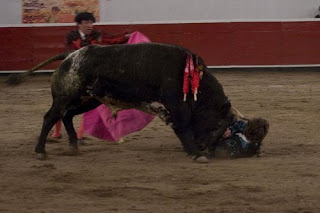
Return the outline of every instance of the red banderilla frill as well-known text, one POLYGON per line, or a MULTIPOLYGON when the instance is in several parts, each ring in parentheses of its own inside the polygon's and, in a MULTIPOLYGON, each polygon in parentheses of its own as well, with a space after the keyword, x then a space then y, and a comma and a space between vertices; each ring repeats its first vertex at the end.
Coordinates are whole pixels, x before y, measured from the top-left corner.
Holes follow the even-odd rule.
POLYGON ((189 93, 189 88, 191 83, 191 89, 193 95, 194 93, 194 101, 197 101, 197 97, 199 85, 200 77, 200 71, 198 66, 198 62, 196 59, 196 66, 194 66, 193 59, 192 59, 189 54, 186 59, 186 64, 184 72, 183 91, 184 94, 183 101, 186 101, 187 94, 189 93))

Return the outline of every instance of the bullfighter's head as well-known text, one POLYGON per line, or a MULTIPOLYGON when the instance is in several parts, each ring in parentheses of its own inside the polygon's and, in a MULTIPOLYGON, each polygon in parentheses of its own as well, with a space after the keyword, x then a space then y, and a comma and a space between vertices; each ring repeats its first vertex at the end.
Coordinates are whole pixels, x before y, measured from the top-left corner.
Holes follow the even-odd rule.
POLYGON ((249 119, 246 127, 244 133, 247 139, 253 143, 261 143, 267 134, 269 129, 269 124, 267 120, 260 118, 251 118, 253 119, 249 119))

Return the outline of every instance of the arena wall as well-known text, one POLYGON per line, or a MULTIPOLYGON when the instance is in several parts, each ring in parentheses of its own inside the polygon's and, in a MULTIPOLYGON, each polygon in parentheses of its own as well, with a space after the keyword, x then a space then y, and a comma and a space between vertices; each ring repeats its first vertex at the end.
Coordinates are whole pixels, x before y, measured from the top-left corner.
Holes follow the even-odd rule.
MULTIPOLYGON (((320 21, 287 21, 253 22, 211 22, 189 23, 170 23, 120 24, 102 23, 95 25, 98 30, 112 34, 116 34, 125 31, 129 32, 140 31, 145 34, 154 42, 166 43, 180 45, 188 48, 203 57, 208 66, 293 66, 316 65, 320 64, 320 57, 317 55, 320 48, 320 21)), ((70 24, 59 24, 55 26, 42 25, 36 24, 37 25, 0 27, 0 71, 25 70, 54 55, 64 51, 64 40, 66 33, 75 28, 75 26, 70 24)), ((58 64, 53 64, 45 69, 53 69, 58 64)))
MULTIPOLYGON (((175 44, 186 47, 203 57, 208 65, 212 67, 245 67, 264 66, 268 67, 277 66, 316 66, 320 65, 320 59, 317 54, 319 49, 320 20, 312 18, 318 13, 320 0, 267 0, 203 0, 199 1, 189 0, 100 0, 100 22, 96 24, 96 29, 112 34, 120 33, 124 31, 131 32, 138 30, 147 35, 152 41, 157 42, 175 44)), ((75 28, 75 24, 21 24, 22 0, 2 0, 0 4, 0 72, 25 70, 54 55, 64 51, 64 37, 71 30, 75 28)), ((57 66, 57 63, 45 68, 50 70, 57 66)))

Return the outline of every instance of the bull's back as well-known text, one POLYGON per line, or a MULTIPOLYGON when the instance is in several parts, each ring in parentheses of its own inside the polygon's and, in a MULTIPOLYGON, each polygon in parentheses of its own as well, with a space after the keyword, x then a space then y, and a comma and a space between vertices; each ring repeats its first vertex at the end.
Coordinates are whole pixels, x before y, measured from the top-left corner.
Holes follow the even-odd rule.
POLYGON ((141 43, 143 44, 121 45, 115 45, 106 47, 96 46, 89 47, 86 54, 89 62, 84 68, 83 72, 87 72, 90 67, 89 76, 93 72, 105 77, 117 80, 121 79, 128 81, 151 81, 155 83, 161 83, 164 79, 162 78, 172 78, 176 79, 181 78, 185 66, 186 50, 175 46, 161 44, 147 43, 141 43))
POLYGON ((183 81, 182 81, 185 64, 185 59, 187 53, 185 49, 170 45, 143 43, 144 44, 124 45, 116 45, 104 47, 102 46, 90 46, 83 50, 84 60, 81 60, 78 72, 81 79, 91 79, 91 83, 99 81, 100 86, 112 96, 121 99, 125 99, 126 101, 151 100, 155 98, 159 98, 160 93, 166 92, 171 94, 180 93, 183 81))

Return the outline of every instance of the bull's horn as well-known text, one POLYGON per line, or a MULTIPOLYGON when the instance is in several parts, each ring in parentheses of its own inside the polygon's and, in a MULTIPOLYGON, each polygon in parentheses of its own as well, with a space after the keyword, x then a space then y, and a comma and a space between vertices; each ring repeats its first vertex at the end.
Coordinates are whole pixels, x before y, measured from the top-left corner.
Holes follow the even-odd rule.
POLYGON ((248 120, 250 119, 246 117, 241 113, 241 112, 234 107, 231 108, 231 109, 233 113, 234 114, 239 118, 243 120, 249 121, 248 120))

